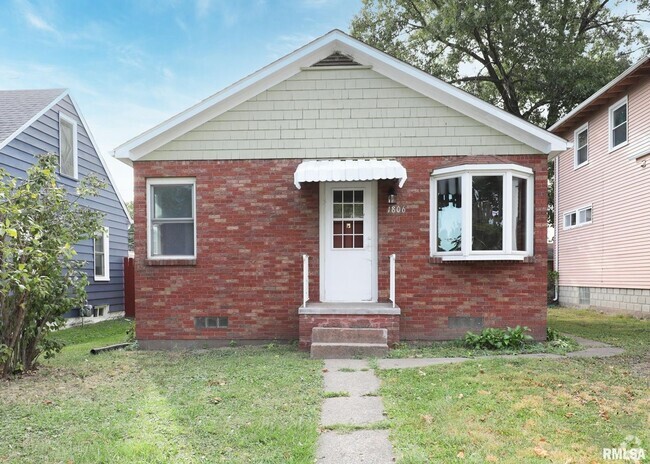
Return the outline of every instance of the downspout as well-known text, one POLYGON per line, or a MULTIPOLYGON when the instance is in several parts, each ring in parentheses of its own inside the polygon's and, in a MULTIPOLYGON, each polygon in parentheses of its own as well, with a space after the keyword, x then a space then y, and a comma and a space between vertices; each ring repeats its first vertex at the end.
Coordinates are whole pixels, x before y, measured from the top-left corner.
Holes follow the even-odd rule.
MULTIPOLYGON (((559 160, 560 154, 554 160, 555 189, 554 194, 555 194, 554 221, 554 237, 555 241, 554 246, 555 246, 554 257, 554 271, 558 273, 559 267, 559 231, 558 227, 559 209, 559 160)), ((559 299, 559 273, 555 279, 555 294, 553 299, 553 303, 558 303, 559 299)))

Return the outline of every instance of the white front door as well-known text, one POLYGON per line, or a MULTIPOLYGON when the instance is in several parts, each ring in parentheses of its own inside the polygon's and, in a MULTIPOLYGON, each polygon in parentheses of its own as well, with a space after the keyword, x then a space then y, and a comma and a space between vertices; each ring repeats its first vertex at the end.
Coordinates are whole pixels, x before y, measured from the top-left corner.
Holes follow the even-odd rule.
POLYGON ((321 260, 321 300, 328 302, 352 302, 377 301, 377 222, 376 207, 377 193, 376 182, 342 182, 321 184, 321 219, 320 238, 321 260))

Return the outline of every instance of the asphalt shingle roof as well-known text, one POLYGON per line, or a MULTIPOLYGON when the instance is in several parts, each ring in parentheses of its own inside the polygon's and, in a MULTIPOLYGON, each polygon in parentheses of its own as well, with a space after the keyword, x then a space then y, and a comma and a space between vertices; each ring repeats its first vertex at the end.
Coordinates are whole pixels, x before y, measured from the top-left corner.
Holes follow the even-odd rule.
POLYGON ((34 116, 50 104, 55 99, 63 93, 66 89, 38 89, 34 90, 0 90, 0 144, 4 141, 20 128, 34 116))

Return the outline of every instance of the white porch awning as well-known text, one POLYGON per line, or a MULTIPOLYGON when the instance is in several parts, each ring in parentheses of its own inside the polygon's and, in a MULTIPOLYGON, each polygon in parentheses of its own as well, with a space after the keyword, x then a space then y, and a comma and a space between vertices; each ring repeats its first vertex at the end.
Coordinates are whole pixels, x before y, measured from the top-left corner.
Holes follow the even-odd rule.
POLYGON ((294 184, 300 190, 302 182, 347 181, 361 181, 385 179, 398 179, 400 189, 407 179, 407 171, 398 161, 382 159, 357 159, 353 160, 315 160, 303 161, 297 168, 294 174, 294 184))

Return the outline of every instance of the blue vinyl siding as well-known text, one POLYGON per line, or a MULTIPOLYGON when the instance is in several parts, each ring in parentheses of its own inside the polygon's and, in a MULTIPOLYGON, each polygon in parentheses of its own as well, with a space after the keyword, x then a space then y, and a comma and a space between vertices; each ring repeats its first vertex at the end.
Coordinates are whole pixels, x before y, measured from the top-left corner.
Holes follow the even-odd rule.
MULTIPOLYGON (((94 149, 86 131, 70 98, 66 96, 21 133, 0 150, 0 166, 13 176, 24 178, 26 171, 34 162, 34 156, 43 153, 59 153, 59 111, 77 122, 78 167, 79 179, 93 173, 108 184, 97 197, 84 201, 85 205, 105 213, 104 226, 109 227, 110 281, 94 282, 93 271, 93 240, 86 240, 74 246, 80 260, 87 261, 84 270, 88 274, 90 283, 87 289, 89 303, 93 305, 110 305, 111 312, 124 311, 123 259, 128 253, 128 232, 129 222, 117 195, 114 186, 110 184, 98 154, 94 149)), ((78 184, 77 180, 59 176, 59 182, 73 192, 78 184)), ((73 317, 78 314, 68 314, 73 317)))

